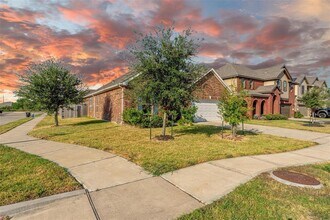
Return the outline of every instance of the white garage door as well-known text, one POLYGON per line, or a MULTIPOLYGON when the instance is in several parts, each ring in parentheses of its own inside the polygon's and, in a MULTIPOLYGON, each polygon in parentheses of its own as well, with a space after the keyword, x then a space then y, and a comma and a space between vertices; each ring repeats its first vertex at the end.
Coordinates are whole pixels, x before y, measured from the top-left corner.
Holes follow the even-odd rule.
POLYGON ((194 105, 198 107, 198 108, 195 119, 196 122, 215 121, 221 121, 221 120, 218 113, 218 107, 217 105, 218 101, 214 101, 208 100, 207 101, 203 101, 195 102, 194 105))

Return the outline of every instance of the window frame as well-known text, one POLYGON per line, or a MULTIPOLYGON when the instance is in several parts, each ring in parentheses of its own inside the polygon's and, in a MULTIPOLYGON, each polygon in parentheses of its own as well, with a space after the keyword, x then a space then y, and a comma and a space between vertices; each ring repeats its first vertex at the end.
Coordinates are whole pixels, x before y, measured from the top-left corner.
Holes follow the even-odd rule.
POLYGON ((251 79, 249 82, 249 87, 250 89, 254 89, 254 81, 251 79))
POLYGON ((287 81, 285 79, 283 82, 283 91, 285 92, 289 91, 287 89, 288 84, 287 86, 287 81), (284 85, 285 85, 285 86, 284 87, 284 85))
POLYGON ((241 78, 241 85, 242 89, 246 89, 246 80, 243 78, 241 78))

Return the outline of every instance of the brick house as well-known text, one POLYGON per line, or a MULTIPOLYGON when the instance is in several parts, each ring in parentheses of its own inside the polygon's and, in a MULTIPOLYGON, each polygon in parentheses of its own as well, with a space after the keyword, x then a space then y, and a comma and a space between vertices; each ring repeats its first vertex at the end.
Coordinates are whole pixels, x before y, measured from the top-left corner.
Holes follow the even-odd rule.
MULTIPOLYGON (((196 83, 195 96, 197 101, 192 104, 197 106, 198 110, 196 116, 196 121, 208 121, 219 120, 219 117, 217 104, 219 99, 225 90, 237 90, 244 89, 248 91, 249 95, 246 101, 248 106, 252 110, 248 113, 251 117, 255 115, 260 116, 264 114, 284 114, 292 117, 294 111, 295 93, 295 85, 289 72, 284 65, 279 65, 268 68, 258 69, 252 69, 244 65, 232 64, 226 64, 218 69, 211 69, 206 73, 200 77, 196 83)), ((131 102, 127 96, 128 84, 130 80, 137 76, 137 74, 129 73, 118 78, 95 91, 85 96, 84 102, 87 107, 87 112, 88 116, 92 117, 121 123, 124 109, 131 106, 131 102)))
POLYGON ((260 116, 266 114, 283 114, 288 116, 292 116, 294 111, 293 107, 294 99, 294 89, 291 75, 285 65, 278 65, 267 68, 257 69, 252 69, 246 66, 237 64, 226 64, 217 70, 216 70, 219 75, 228 86, 238 90, 244 89, 247 90, 250 96, 247 100, 249 109, 253 109, 249 113, 250 116, 260 116))

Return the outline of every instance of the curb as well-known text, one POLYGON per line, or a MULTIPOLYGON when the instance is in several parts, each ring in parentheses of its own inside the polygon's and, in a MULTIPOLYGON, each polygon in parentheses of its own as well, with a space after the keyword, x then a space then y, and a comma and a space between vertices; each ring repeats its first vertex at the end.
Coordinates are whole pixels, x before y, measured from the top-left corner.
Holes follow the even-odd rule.
POLYGON ((6 216, 15 214, 21 212, 27 211, 28 210, 37 208, 44 205, 48 204, 57 200, 63 199, 83 194, 85 194, 85 189, 80 189, 82 190, 75 190, 75 191, 58 194, 46 197, 28 201, 21 202, 9 205, 4 206, 0 206, 0 217, 2 216, 6 216))

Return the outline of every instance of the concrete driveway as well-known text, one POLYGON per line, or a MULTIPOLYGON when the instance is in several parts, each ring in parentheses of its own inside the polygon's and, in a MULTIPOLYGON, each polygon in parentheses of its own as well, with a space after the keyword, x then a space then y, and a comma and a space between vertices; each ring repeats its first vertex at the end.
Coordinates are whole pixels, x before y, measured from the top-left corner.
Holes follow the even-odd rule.
POLYGON ((25 114, 25 112, 2 112, 4 113, 0 114, 0 125, 3 125, 13 121, 15 121, 26 117, 25 114))

